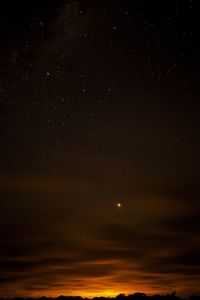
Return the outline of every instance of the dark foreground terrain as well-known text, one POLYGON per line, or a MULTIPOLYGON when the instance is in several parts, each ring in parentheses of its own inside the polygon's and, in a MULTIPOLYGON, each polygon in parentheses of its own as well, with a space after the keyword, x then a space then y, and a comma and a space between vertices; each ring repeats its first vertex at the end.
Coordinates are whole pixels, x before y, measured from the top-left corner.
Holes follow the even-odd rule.
MULTIPOLYGON (((113 300, 185 300, 186 298, 177 297, 175 291, 174 293, 165 295, 152 295, 150 296, 143 293, 137 293, 131 294, 127 296, 123 294, 120 294, 114 298, 112 297, 95 297, 91 300, 108 300, 106 299, 113 300)), ((86 300, 90 298, 86 298, 78 296, 60 296, 56 298, 47 297, 43 296, 36 299, 36 300, 84 300, 82 299, 86 300)), ((16 297, 11 299, 7 298, 0 298, 0 300, 30 300, 34 299, 35 300, 35 298, 30 297, 26 298, 18 297, 16 297)), ((193 295, 188 298, 191 300, 200 300, 200 295, 193 295)))

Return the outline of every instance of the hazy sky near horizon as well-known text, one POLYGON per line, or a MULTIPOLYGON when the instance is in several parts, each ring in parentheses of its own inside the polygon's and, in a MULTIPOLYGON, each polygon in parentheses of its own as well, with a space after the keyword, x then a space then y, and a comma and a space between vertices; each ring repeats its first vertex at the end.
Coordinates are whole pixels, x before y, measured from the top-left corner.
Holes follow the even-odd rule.
POLYGON ((144 292, 149 293, 165 293, 174 291, 183 296, 199 293, 200 269, 199 249, 200 245, 200 208, 199 155, 200 149, 199 60, 200 24, 197 0, 160 1, 134 0, 92 0, 33 0, 8 0, 0 3, 0 131, 1 136, 0 159, 0 296, 57 296, 61 294, 87 296, 104 295, 109 296, 124 293, 144 292))

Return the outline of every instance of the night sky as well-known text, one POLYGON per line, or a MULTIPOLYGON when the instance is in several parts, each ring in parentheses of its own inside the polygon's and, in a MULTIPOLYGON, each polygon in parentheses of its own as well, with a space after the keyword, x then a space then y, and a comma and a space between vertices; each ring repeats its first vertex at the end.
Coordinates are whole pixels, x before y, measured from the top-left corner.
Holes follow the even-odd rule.
POLYGON ((200 158, 200 75, 200 12, 197 0, 62 0, 2 0, 0 4, 0 217, 0 296, 8 297, 21 296, 57 296, 61 295, 100 296, 111 296, 124 293, 144 292, 150 294, 175 292, 184 297, 200 292, 200 158))

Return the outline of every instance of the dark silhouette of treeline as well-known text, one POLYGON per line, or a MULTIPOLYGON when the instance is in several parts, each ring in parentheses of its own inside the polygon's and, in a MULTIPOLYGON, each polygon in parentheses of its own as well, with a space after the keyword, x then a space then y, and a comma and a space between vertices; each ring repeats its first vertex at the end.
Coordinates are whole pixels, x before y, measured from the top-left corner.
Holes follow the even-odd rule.
MULTIPOLYGON (((147 295, 143 293, 137 293, 131 294, 126 296, 125 294, 119 294, 118 296, 114 297, 93 297, 93 299, 92 300, 187 300, 184 298, 178 297, 174 291, 173 293, 165 295, 147 295)), ((56 298, 48 297, 42 296, 44 297, 34 298, 29 297, 27 298, 20 297, 8 298, 0 298, 0 300, 91 300, 91 299, 86 297, 74 296, 60 296, 56 298)), ((200 295, 193 295, 188 298, 188 300, 200 300, 200 295)))

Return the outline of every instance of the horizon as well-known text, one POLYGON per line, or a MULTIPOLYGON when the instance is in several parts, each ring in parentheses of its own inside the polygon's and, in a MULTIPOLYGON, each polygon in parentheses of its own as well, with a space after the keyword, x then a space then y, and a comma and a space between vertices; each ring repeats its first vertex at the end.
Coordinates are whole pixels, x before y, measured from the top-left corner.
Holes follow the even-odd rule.
POLYGON ((131 299, 138 299, 136 300, 148 298, 153 298, 157 297, 165 299, 165 298, 170 299, 199 299, 200 297, 200 295, 192 294, 188 297, 180 297, 182 296, 176 294, 176 292, 173 292, 165 294, 148 294, 141 292, 133 292, 135 293, 127 294, 121 293, 114 296, 95 296, 91 297, 76 295, 61 295, 53 297, 48 296, 32 297, 28 296, 26 297, 16 296, 11 298, 1 297, 0 298, 1 299, 26 299, 42 299, 40 298, 53 299, 72 298, 91 299, 99 298, 112 299, 122 299, 126 298, 131 299))

